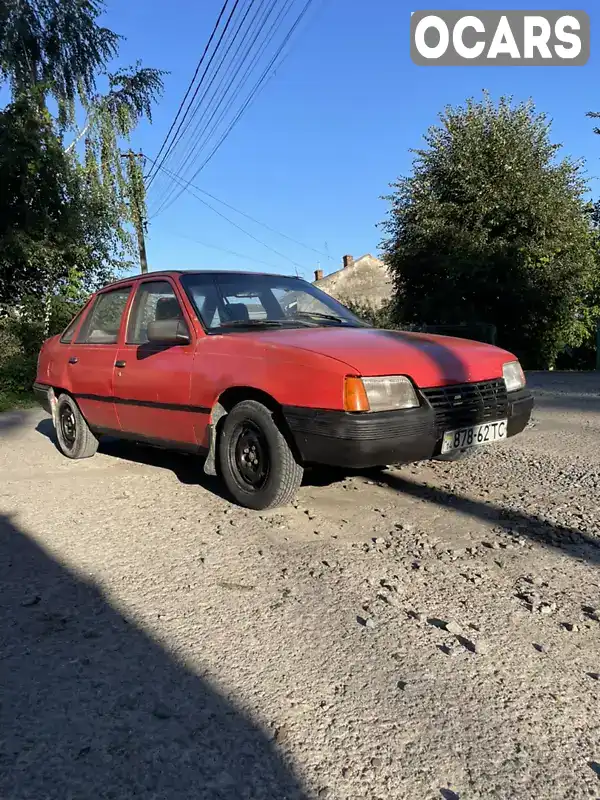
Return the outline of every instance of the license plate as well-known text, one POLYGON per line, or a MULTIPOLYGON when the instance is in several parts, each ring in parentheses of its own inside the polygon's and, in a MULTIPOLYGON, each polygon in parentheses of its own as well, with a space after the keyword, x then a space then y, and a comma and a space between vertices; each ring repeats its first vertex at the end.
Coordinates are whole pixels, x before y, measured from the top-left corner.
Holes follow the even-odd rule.
POLYGON ((443 438, 441 453, 445 454, 452 451, 481 445, 505 439, 507 438, 507 420, 497 420, 499 421, 490 422, 446 432, 443 438))

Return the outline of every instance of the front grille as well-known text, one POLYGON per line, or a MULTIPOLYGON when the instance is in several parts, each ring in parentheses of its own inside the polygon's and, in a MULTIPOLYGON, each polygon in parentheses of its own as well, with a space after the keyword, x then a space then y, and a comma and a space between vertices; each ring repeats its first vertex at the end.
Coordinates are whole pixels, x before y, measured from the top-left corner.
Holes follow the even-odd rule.
POLYGON ((421 390, 435 411, 436 432, 439 437, 446 431, 508 417, 508 400, 506 386, 503 379, 496 379, 482 382, 459 384, 451 386, 431 388, 421 390))

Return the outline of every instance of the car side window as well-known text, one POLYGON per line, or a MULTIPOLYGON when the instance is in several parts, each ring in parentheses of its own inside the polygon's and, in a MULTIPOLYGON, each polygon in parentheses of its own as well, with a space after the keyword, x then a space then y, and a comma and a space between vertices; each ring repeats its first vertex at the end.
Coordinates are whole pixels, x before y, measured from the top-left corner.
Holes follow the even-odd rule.
POLYGON ((72 342, 74 335, 82 315, 85 310, 85 305, 77 314, 64 331, 59 341, 64 344, 68 344, 72 342))
POLYGON ((76 344, 117 344, 122 317, 131 291, 131 287, 124 287, 100 294, 96 299, 81 328, 76 340, 76 344))
POLYGON ((140 345, 148 342, 148 327, 154 322, 174 319, 185 320, 181 306, 170 283, 166 281, 158 281, 143 282, 138 287, 129 319, 127 330, 126 343, 140 345))

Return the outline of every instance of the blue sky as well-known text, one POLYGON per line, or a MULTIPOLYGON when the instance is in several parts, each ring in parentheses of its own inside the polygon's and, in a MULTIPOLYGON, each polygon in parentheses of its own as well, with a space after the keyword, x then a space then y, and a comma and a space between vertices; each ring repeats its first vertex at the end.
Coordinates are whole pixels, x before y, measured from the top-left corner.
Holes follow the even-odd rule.
MULTIPOLYGON (((593 134, 593 121, 585 118, 586 111, 599 109, 597 31, 600 13, 590 1, 574 4, 529 1, 525 3, 477 3, 474 8, 585 8, 592 21, 592 55, 586 67, 416 67, 409 56, 409 26, 411 6, 392 0, 318 0, 296 35, 288 59, 194 183, 218 197, 300 241, 331 255, 328 259, 271 233, 222 207, 216 206, 257 237, 302 266, 301 273, 310 278, 319 260, 326 273, 337 268, 343 254, 376 253, 381 236, 375 225, 386 215, 386 204, 379 198, 398 175, 410 172, 410 147, 419 147, 423 133, 446 104, 457 104, 487 88, 493 95, 511 94, 517 99, 532 98, 553 120, 553 139, 564 144, 564 153, 587 159, 593 193, 600 195, 600 137, 593 134)), ((155 111, 153 126, 143 125, 134 136, 133 147, 155 156, 176 112, 223 0, 172 0, 151 6, 146 0, 108 1, 107 25, 126 37, 119 60, 126 64, 141 58, 145 65, 167 70, 164 97, 155 111)), ((267 269, 262 260, 278 271, 294 272, 293 264, 269 251, 184 192, 175 204, 150 222, 148 252, 151 269, 208 268, 267 269), (229 249, 249 257, 244 260, 212 249, 207 244, 229 249)), ((469 8, 461 4, 436 0, 434 8, 469 8)))

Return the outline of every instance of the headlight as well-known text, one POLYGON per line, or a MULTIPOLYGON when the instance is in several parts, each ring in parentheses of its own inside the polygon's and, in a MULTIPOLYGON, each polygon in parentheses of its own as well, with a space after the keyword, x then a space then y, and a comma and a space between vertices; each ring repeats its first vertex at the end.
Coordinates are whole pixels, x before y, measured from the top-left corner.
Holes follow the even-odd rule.
POLYGON ((373 412, 414 408, 420 405, 412 384, 409 379, 403 376, 387 376, 383 377, 361 378, 347 377, 345 387, 345 409, 349 411, 369 411, 373 412))
POLYGON ((516 391, 525 387, 526 383, 526 379, 520 363, 517 361, 505 363, 503 366, 503 375, 506 386, 508 392, 516 391))

